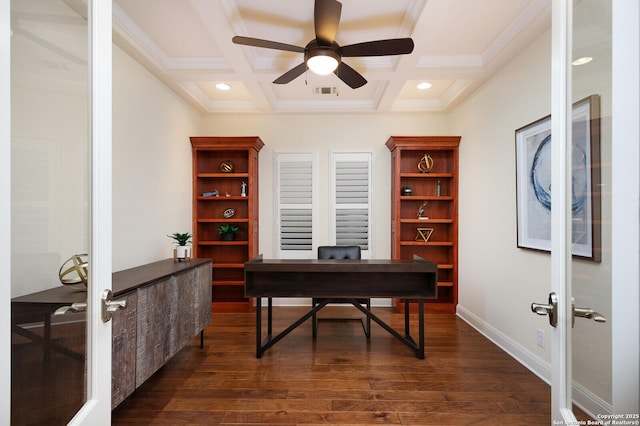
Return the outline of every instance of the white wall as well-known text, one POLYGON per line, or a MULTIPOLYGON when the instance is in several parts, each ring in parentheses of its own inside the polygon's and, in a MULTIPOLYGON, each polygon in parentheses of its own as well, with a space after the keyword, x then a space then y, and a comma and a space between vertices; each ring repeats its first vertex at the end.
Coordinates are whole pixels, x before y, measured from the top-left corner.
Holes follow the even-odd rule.
POLYGON ((182 100, 119 48, 114 45, 113 103, 113 267, 116 271, 171 257, 173 253, 173 245, 167 234, 191 231, 192 204, 191 183, 191 148, 189 137, 197 133, 202 115, 182 100))
MULTIPOLYGON (((550 328, 547 317, 535 316, 530 309, 531 302, 546 303, 550 290, 550 254, 517 248, 515 141, 515 130, 550 114, 551 36, 547 32, 537 40, 452 113, 452 133, 463 135, 460 150, 459 259, 459 300, 458 311, 460 315, 544 378, 550 379, 550 328), (543 349, 536 344, 536 329, 544 330, 547 341, 543 349)), ((611 326, 580 320, 580 327, 574 328, 574 378, 584 387, 580 390, 602 407, 611 402, 611 326)), ((611 307, 610 284, 610 253, 605 252, 601 264, 583 260, 574 261, 573 267, 576 302, 594 308, 609 316, 611 307)), ((581 81, 596 82, 597 89, 590 87, 576 88, 574 102, 590 94, 600 94, 603 105, 602 151, 603 163, 610 164, 610 91, 605 90, 607 72, 605 63, 590 79, 582 76, 581 81)), ((610 202, 603 198, 603 219, 609 220, 610 202)), ((605 188, 610 184, 610 170, 603 169, 602 181, 605 188)), ((605 244, 610 238, 609 229, 603 227, 603 240, 605 244)))
POLYGON ((545 361, 550 361, 549 344, 544 350, 536 345, 535 335, 536 327, 548 331, 548 321, 532 314, 528 306, 535 301, 545 302, 550 291, 550 255, 517 248, 516 205, 515 130, 550 114, 550 32, 535 42, 452 114, 454 132, 462 135, 460 154, 459 231, 459 310, 489 326, 545 361))
POLYGON ((260 191, 259 208, 259 251, 267 257, 275 257, 275 229, 264 224, 275 223, 273 198, 274 190, 273 158, 275 152, 314 152, 318 154, 320 174, 320 203, 327 207, 320 212, 320 229, 324 231, 318 244, 328 244, 329 204, 329 151, 360 151, 369 150, 373 152, 373 194, 372 258, 390 258, 390 184, 391 174, 390 153, 385 144, 390 135, 449 135, 449 116, 441 114, 293 114, 263 115, 247 114, 243 115, 211 115, 204 118, 204 132, 208 135, 238 136, 245 135, 260 136, 266 146, 260 151, 259 178, 260 191))

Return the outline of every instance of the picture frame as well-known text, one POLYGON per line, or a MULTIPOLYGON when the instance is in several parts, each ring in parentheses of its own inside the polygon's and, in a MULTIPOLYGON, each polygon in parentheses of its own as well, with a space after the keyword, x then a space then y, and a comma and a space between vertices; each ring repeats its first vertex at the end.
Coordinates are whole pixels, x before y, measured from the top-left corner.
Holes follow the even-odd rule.
MULTIPOLYGON (((598 95, 592 95, 573 104, 572 123, 573 153, 572 180, 573 187, 572 210, 572 256, 598 262, 601 258, 600 201, 600 99, 598 95)), ((517 247, 527 249, 550 252, 551 245, 551 117, 550 115, 515 130, 516 156, 517 243, 517 247)))

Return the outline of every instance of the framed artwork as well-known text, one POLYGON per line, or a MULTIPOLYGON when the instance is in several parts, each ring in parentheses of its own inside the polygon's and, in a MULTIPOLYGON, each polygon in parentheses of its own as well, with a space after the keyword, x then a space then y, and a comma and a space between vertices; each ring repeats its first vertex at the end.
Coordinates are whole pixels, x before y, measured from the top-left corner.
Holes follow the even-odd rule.
MULTIPOLYGON (((572 252, 573 256, 600 262, 600 113, 599 96, 593 95, 573 104, 572 135, 572 252)), ((551 250, 551 116, 547 116, 515 131, 516 151, 517 227, 517 247, 545 251, 551 250)))

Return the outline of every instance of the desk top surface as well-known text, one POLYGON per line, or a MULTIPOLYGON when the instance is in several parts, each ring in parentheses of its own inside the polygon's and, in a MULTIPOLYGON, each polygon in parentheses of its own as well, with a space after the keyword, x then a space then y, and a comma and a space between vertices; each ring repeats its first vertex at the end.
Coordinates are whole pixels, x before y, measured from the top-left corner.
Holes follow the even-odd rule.
POLYGON ((342 260, 332 259, 265 259, 260 255, 255 258, 245 263, 245 271, 249 272, 258 271, 289 272, 318 272, 329 273, 334 272, 338 273, 347 272, 372 273, 383 273, 385 272, 396 273, 400 271, 415 272, 437 272, 437 265, 434 263, 416 256, 415 260, 402 259, 398 260, 394 259, 346 259, 342 260))
POLYGON ((368 259, 354 260, 319 259, 264 259, 259 256, 245 263, 245 297, 300 297, 343 298, 394 297, 412 298, 435 298, 437 294, 437 265, 420 257, 413 260, 368 259))

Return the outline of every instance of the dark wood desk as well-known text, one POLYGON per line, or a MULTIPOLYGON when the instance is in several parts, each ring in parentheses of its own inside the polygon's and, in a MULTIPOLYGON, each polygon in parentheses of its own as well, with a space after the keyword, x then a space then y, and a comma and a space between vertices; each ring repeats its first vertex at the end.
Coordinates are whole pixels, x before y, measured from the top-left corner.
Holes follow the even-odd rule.
POLYGON ((416 256, 413 260, 335 260, 331 259, 301 260, 263 259, 261 255, 245 263, 245 297, 256 297, 256 357, 260 358, 264 352, 333 300, 338 299, 349 302, 415 352, 418 358, 424 359, 424 299, 437 298, 437 266, 433 263, 416 256), (402 335, 356 301, 363 298, 396 298, 405 299, 405 304, 410 299, 418 300, 419 310, 419 333, 417 344, 410 334, 408 305, 405 310, 405 333, 402 335), (325 299, 275 337, 272 332, 272 297, 297 297, 320 298, 325 299), (267 325, 267 338, 262 341, 262 305, 261 298, 268 298, 267 325))

